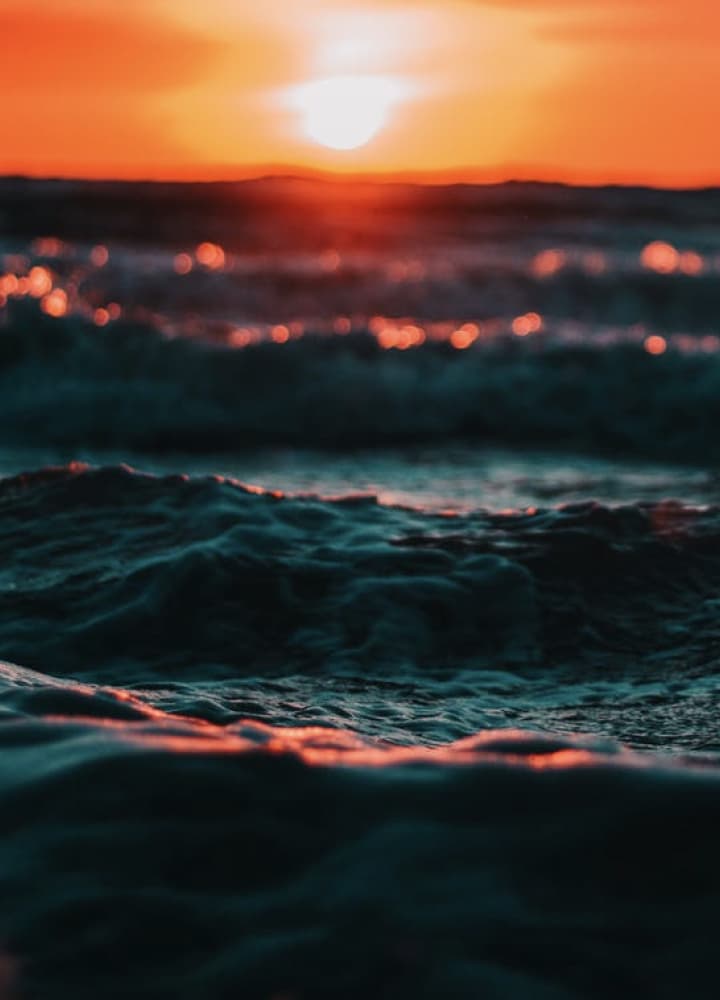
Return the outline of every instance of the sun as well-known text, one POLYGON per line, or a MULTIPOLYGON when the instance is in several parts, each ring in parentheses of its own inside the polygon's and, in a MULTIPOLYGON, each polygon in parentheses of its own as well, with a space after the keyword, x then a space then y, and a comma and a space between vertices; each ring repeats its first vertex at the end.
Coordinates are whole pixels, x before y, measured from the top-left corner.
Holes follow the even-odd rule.
POLYGON ((304 134, 317 144, 339 151, 354 150, 366 145, 387 125, 394 106, 401 97, 403 88, 400 82, 392 78, 372 76, 337 76, 310 82, 294 89, 293 104, 300 113, 304 134))

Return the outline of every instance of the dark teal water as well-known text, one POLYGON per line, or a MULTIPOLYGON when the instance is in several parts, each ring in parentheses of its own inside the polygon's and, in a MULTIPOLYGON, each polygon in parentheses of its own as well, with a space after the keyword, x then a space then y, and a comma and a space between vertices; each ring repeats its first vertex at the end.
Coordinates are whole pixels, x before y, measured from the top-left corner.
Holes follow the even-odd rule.
POLYGON ((0 196, 0 1000, 340 1000, 605 1000, 609 997, 712 1000, 717 996, 720 808, 720 478, 720 303, 717 192, 584 191, 538 186, 383 192, 383 212, 349 211, 338 188, 308 197, 305 185, 160 189, 5 181, 0 196), (208 268, 191 255, 202 239, 223 244, 222 268, 208 268), (192 257, 189 274, 177 273, 176 254, 192 257))

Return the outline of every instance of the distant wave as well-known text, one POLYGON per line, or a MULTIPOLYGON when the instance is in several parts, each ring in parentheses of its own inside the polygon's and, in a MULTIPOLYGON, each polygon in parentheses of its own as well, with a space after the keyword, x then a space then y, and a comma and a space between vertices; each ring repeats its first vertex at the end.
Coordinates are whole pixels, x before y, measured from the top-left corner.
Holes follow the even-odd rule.
POLYGON ((149 680, 201 671, 204 677, 284 673, 393 674, 432 669, 446 672, 505 664, 528 668, 541 663, 553 670, 565 664, 603 676, 606 657, 619 652, 660 668, 671 657, 677 669, 704 668, 715 662, 715 646, 697 647, 694 632, 712 633, 720 575, 720 512, 670 502, 610 508, 592 503, 506 515, 480 512, 454 515, 380 506, 372 499, 281 498, 217 478, 153 477, 124 468, 95 469, 73 464, 0 481, 0 532, 11 586, 4 590, 0 614, 4 656, 25 665, 98 679, 124 672, 149 680))
POLYGON ((597 346, 508 341, 462 353, 443 345, 430 345, 407 352, 382 351, 369 336, 323 338, 234 350, 182 340, 167 340, 148 329, 123 323, 101 332, 78 321, 42 318, 33 310, 14 313, 0 333, 0 414, 7 442, 145 449, 222 450, 277 444, 349 448, 457 439, 620 452, 715 463, 720 456, 720 437, 714 433, 720 395, 720 355, 669 350, 663 357, 650 357, 640 345, 597 346))

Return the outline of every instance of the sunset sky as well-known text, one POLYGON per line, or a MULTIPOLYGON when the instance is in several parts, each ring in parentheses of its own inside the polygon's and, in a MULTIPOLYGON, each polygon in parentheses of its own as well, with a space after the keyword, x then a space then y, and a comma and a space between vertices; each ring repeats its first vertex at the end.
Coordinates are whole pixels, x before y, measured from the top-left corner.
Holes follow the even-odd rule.
POLYGON ((720 4, 715 0, 415 0, 37 0, 33 4, 0 0, 0 78, 4 97, 0 172, 97 177, 230 178, 268 168, 297 167, 357 173, 429 173, 438 178, 494 179, 515 176, 595 182, 613 181, 681 185, 720 183, 720 4))

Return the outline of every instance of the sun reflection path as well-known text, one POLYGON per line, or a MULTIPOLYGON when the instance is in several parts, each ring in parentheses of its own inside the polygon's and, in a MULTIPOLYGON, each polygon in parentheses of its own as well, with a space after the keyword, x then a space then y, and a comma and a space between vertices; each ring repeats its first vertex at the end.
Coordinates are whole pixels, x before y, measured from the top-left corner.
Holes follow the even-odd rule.
MULTIPOLYGON (((257 273, 297 274, 303 278, 319 275, 338 280, 346 270, 377 268, 378 278, 392 286, 463 278, 462 262, 381 255, 360 259, 331 247, 313 254, 277 255, 269 259, 231 254, 219 243, 204 240, 189 248, 140 255, 99 244, 92 247, 74 247, 54 235, 35 238, 27 249, 0 256, 0 321, 13 299, 34 299, 43 313, 54 320, 77 316, 101 331, 122 319, 154 326, 162 335, 203 339, 239 350, 267 343, 282 348, 305 336, 330 337, 369 336, 382 351, 407 352, 429 345, 445 345, 453 351, 470 355, 508 340, 532 340, 533 351, 565 344, 600 348, 634 343, 653 359, 672 351, 690 354, 712 354, 720 352, 720 338, 714 334, 660 333, 642 326, 584 324, 560 319, 532 310, 518 315, 425 320, 410 316, 363 315, 359 313, 294 317, 262 322, 234 318, 204 317, 184 306, 188 292, 192 298, 202 280, 251 282, 257 273), (150 261, 150 273, 169 282, 189 282, 187 294, 178 283, 176 301, 169 285, 167 314, 143 306, 133 283, 139 267, 150 261), (122 287, 133 302, 108 301, 122 287)), ((720 269, 720 257, 656 240, 646 245, 634 260, 635 268, 671 280, 696 280, 720 269)), ((546 282, 565 269, 578 270, 601 281, 614 268, 633 266, 605 251, 548 248, 527 256, 527 275, 546 282)), ((213 297, 213 311, 223 300, 219 285, 213 297)))

